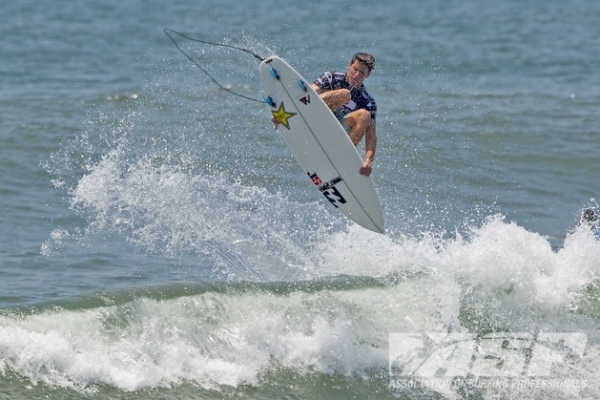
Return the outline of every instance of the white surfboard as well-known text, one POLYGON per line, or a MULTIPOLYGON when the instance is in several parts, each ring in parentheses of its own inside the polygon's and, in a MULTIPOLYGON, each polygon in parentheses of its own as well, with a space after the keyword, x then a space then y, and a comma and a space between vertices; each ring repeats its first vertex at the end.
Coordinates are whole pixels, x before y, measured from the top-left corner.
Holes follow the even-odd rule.
POLYGON ((263 61, 259 67, 265 100, 271 107, 273 115, 281 122, 278 126, 278 130, 291 150, 293 155, 312 182, 331 204, 351 220, 365 228, 380 233, 384 233, 384 219, 379 199, 370 177, 360 175, 359 170, 363 162, 358 152, 345 131, 334 115, 308 82, 281 58, 274 56, 263 61))

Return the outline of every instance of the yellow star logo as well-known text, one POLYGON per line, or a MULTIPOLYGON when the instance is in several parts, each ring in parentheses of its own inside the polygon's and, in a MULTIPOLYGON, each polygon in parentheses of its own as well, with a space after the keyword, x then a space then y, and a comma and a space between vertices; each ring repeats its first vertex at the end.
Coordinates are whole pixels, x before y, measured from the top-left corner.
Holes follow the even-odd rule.
POLYGON ((283 101, 282 101, 277 111, 272 111, 272 114, 275 119, 289 130, 290 130, 290 127, 288 119, 296 115, 296 113, 288 112, 285 110, 284 106, 283 101))

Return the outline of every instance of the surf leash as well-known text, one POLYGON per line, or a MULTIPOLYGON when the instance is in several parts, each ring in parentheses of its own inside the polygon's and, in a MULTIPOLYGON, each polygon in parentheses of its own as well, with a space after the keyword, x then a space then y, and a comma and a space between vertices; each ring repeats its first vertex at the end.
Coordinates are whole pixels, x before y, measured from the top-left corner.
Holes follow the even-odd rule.
POLYGON ((214 78, 188 54, 182 49, 172 35, 177 35, 185 39, 192 41, 214 46, 224 47, 242 51, 250 54, 262 62, 265 58, 247 49, 226 44, 210 42, 194 38, 168 28, 165 28, 163 31, 169 38, 180 52, 211 79, 218 87, 232 94, 248 100, 254 101, 262 103, 266 103, 266 101, 246 96, 235 92, 223 86, 214 78))

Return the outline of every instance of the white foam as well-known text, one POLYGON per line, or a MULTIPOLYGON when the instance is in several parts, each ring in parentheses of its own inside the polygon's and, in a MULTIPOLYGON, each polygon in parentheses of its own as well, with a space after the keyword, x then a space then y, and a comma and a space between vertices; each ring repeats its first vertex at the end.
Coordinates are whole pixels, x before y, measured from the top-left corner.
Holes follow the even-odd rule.
POLYGON ((388 363, 387 336, 394 332, 436 332, 461 331, 474 333, 478 323, 495 324, 495 328, 521 332, 585 332, 589 338, 584 359, 570 365, 567 377, 573 376, 587 380, 589 393, 598 393, 594 381, 599 363, 595 323, 584 315, 573 315, 583 290, 600 277, 599 243, 584 233, 569 236, 563 249, 554 252, 544 238, 495 216, 468 235, 447 239, 426 234, 420 239, 405 237, 394 238, 373 234, 354 228, 323 239, 312 250, 319 254, 306 274, 316 279, 342 274, 376 278, 382 285, 352 286, 339 289, 300 290, 282 294, 257 289, 214 292, 162 301, 140 298, 130 303, 80 311, 55 310, 23 317, 0 316, 0 369, 9 368, 32 382, 91 391, 97 383, 128 391, 150 387, 167 387, 185 382, 212 389, 222 386, 260 385, 265 372, 285 368, 300 374, 319 372, 327 374, 362 375, 374 370, 386 371, 388 363))
POLYGON ((490 217, 481 227, 474 227, 468 236, 457 234, 455 238, 442 238, 427 232, 420 238, 401 236, 395 239, 367 232, 355 226, 348 232, 337 233, 317 247, 318 262, 313 271, 316 276, 332 274, 346 274, 362 276, 383 277, 390 274, 421 272, 425 274, 439 277, 440 285, 450 286, 457 284, 464 290, 487 297, 491 296, 504 302, 499 306, 514 309, 526 307, 539 307, 546 309, 571 306, 583 288, 600 277, 600 242, 586 232, 578 233, 567 238, 564 248, 554 251, 547 239, 536 233, 530 232, 513 222, 506 222, 502 216, 490 217))
MULTIPOLYGON (((286 367, 302 374, 316 372, 350 375, 387 367, 387 339, 390 332, 424 332, 471 331, 479 326, 525 332, 542 329, 592 331, 598 325, 568 313, 578 308, 583 289, 600 279, 600 244, 584 231, 568 237, 563 248, 555 252, 545 238, 497 215, 472 228, 470 232, 449 238, 426 231, 418 238, 399 234, 379 235, 350 224, 325 225, 317 218, 304 217, 318 212, 323 216, 335 212, 318 204, 301 204, 266 190, 219 176, 190 173, 186 167, 144 156, 130 162, 120 147, 107 153, 98 163, 91 165, 72 192, 72 207, 88 218, 87 233, 117 232, 139 247, 170 255, 190 253, 211 257, 225 279, 260 280, 320 280, 339 275, 374 278, 381 286, 298 291, 283 295, 260 291, 205 294, 165 301, 138 299, 129 304, 82 311, 60 311, 22 317, 0 317, 0 369, 9 368, 35 382, 88 390, 99 383, 125 390, 176 385, 184 381, 204 387, 260 385, 262 374, 272 368, 286 367)), ((56 230, 42 251, 47 254, 73 236, 71 232, 56 230)), ((595 376, 587 366, 575 371, 591 380, 595 376)), ((597 345, 591 341, 589 354, 597 354, 597 345)), ((598 365, 598 357, 584 365, 598 365)))
MULTIPOLYGON (((289 270, 290 264, 301 269, 307 262, 302 237, 307 232, 297 227, 305 224, 304 218, 314 214, 314 210, 306 212, 309 205, 291 204, 304 212, 290 213, 290 201, 277 194, 271 194, 263 188, 232 182, 217 174, 206 175, 190 173, 185 167, 166 165, 164 161, 143 157, 132 163, 125 161, 126 156, 121 149, 114 149, 89 168, 89 172, 81 178, 72 192, 72 208, 87 218, 88 224, 85 230, 88 234, 116 232, 143 249, 172 256, 194 253, 213 258, 218 273, 238 279, 262 280, 267 276, 281 280, 289 270), (227 272, 234 258, 238 268, 227 272)), ((50 255, 52 248, 60 248, 61 243, 52 237, 44 245, 43 252, 50 255)))
POLYGON ((333 305, 340 302, 334 294, 328 306, 321 302, 321 294, 295 293, 287 297, 253 294, 230 296, 208 293, 198 296, 168 301, 139 300, 122 307, 111 307, 81 312, 65 311, 46 313, 15 320, 0 317, 0 351, 3 371, 8 368, 34 382, 80 390, 92 388, 94 384, 104 384, 128 391, 146 387, 165 387, 185 381, 195 383, 206 388, 214 388, 219 385, 236 386, 243 384, 259 385, 259 374, 274 365, 291 368, 302 373, 313 371, 350 374, 372 367, 380 367, 386 363, 387 352, 381 348, 373 348, 355 332, 355 319, 333 305), (306 308, 305 302, 313 303, 314 309, 306 308))

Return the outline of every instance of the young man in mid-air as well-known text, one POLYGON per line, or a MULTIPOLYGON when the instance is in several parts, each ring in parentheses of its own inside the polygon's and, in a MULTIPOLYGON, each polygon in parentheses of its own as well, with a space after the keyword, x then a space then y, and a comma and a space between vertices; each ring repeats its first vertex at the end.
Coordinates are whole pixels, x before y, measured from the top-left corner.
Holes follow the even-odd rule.
MULTIPOLYGON (((355 147, 365 136, 365 159, 359 171, 360 174, 367 176, 371 174, 377 144, 376 129, 376 120, 377 106, 375 100, 367 91, 363 83, 375 66, 375 60, 372 55, 365 53, 356 53, 349 64, 347 72, 326 72, 311 85, 333 112, 347 132, 355 147)), ((279 121, 272 117, 272 121, 277 128, 279 121)))
POLYGON ((375 60, 372 55, 365 53, 356 53, 349 64, 347 72, 326 72, 312 84, 313 88, 321 97, 347 131, 350 138, 355 146, 365 137, 365 158, 359 173, 368 177, 371 173, 377 144, 376 129, 376 120, 377 106, 375 100, 367 91, 363 83, 375 66, 375 60))

